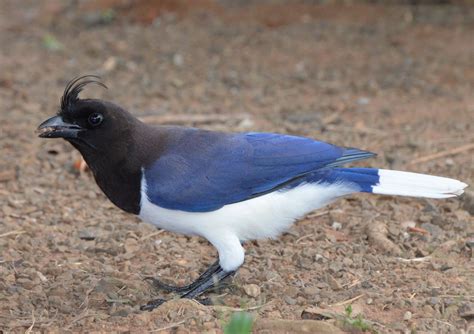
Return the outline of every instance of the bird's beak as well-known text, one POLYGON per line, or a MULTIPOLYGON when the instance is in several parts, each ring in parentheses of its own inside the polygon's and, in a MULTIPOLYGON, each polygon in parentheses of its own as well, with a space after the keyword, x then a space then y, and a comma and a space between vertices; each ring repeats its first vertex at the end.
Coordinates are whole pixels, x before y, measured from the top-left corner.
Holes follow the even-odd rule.
POLYGON ((65 122, 61 116, 55 116, 48 119, 42 123, 38 127, 37 132, 39 132, 39 137, 44 138, 77 138, 78 133, 83 130, 80 126, 73 124, 65 122))

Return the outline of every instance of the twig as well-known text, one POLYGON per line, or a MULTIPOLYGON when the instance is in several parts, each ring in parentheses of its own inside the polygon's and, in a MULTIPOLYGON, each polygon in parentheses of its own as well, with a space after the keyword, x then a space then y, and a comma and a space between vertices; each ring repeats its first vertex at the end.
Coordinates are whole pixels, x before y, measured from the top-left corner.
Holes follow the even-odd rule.
POLYGON ((370 223, 365 226, 365 231, 369 241, 372 245, 389 253, 401 256, 402 252, 399 246, 393 242, 388 238, 388 230, 384 223, 380 221, 375 221, 370 223))
POLYGON ((359 279, 354 280, 352 283, 345 285, 346 289, 347 287, 348 289, 353 287, 359 284, 362 281, 359 279))
POLYGON ((259 309, 264 307, 273 302, 271 301, 267 302, 267 303, 255 306, 244 308, 240 308, 230 307, 222 305, 215 305, 211 306, 211 308, 219 310, 230 311, 238 312, 247 311, 251 311, 259 309))
POLYGON ((428 256, 424 257, 410 259, 406 259, 399 257, 396 259, 400 261, 409 263, 414 262, 422 262, 427 261, 431 259, 431 256, 428 256))
POLYGON ((467 144, 459 147, 446 150, 440 152, 415 159, 408 163, 407 165, 412 165, 420 163, 422 163, 441 158, 452 155, 455 155, 469 150, 474 149, 474 143, 470 143, 472 144, 467 144))
POLYGON ((32 323, 30 327, 25 331, 25 334, 29 334, 31 333, 33 328, 35 324, 35 321, 34 310, 32 310, 32 323))
POLYGON ((424 234, 428 234, 430 233, 426 230, 422 228, 418 227, 409 227, 407 228, 408 232, 424 234))
POLYGON ((170 329, 177 327, 186 322, 187 319, 180 321, 176 323, 171 324, 167 326, 156 329, 149 331, 149 333, 158 332, 170 329))
POLYGON ((164 230, 159 230, 157 231, 142 237, 141 239, 140 237, 140 241, 143 241, 160 234, 166 231, 164 230))
POLYGON ((447 325, 451 327, 456 328, 455 326, 447 322, 443 321, 433 318, 433 320, 435 320, 437 322, 447 325))
POLYGON ((95 313, 89 314, 89 310, 87 309, 85 309, 85 310, 70 322, 70 324, 64 329, 68 330, 77 322, 86 318, 91 317, 96 315, 95 313))
POLYGON ((310 237, 314 236, 314 234, 307 234, 309 235, 305 235, 296 240, 295 243, 297 244, 303 240, 310 237))
POLYGON ((330 305, 330 307, 338 306, 342 306, 353 302, 359 299, 365 295, 366 294, 361 294, 353 298, 343 301, 330 305))
POLYGON ((330 213, 329 212, 327 209, 326 211, 316 212, 312 214, 307 215, 307 218, 314 218, 319 217, 330 213))
POLYGON ((9 236, 10 235, 21 234, 26 233, 26 231, 20 230, 13 230, 15 231, 11 231, 1 234, 0 233, 0 238, 3 237, 9 236))

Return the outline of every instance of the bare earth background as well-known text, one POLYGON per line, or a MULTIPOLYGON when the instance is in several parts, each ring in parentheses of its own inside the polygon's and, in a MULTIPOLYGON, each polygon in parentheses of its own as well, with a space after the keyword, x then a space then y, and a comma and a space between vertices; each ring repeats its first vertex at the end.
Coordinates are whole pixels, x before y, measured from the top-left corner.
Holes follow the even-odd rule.
POLYGON ((66 142, 37 139, 34 131, 39 122, 56 112, 65 82, 78 74, 100 74, 110 89, 89 88, 82 96, 107 98, 121 104, 151 124, 178 124, 230 131, 270 131, 295 134, 377 152, 379 156, 362 165, 407 170, 453 177, 473 185, 474 101, 474 7, 434 6, 316 5, 309 1, 294 1, 292 7, 281 1, 195 1, 192 6, 183 1, 135 1, 135 7, 126 7, 130 1, 26 1, 0 0, 0 332, 143 332, 163 328, 176 332, 220 332, 234 309, 246 309, 256 317, 255 328, 261 332, 322 331, 322 319, 333 332, 333 324, 351 331, 336 320, 348 304, 377 332, 459 332, 467 329, 474 314, 473 246, 474 226, 472 197, 439 201, 362 195, 344 199, 301 220, 279 239, 248 243, 246 262, 230 286, 212 295, 217 306, 201 306, 193 302, 176 300, 152 312, 138 312, 138 305, 165 294, 155 290, 142 278, 153 275, 180 285, 194 279, 217 255, 205 240, 160 231, 111 206, 89 175, 73 166, 80 156, 66 142))

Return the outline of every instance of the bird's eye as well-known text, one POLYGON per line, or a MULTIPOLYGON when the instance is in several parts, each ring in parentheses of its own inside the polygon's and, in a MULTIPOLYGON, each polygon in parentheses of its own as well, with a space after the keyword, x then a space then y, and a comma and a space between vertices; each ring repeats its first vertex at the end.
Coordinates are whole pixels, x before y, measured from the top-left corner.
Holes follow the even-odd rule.
POLYGON ((91 126, 97 126, 102 123, 103 119, 104 118, 102 114, 98 113, 93 113, 89 115, 88 120, 88 121, 91 126))

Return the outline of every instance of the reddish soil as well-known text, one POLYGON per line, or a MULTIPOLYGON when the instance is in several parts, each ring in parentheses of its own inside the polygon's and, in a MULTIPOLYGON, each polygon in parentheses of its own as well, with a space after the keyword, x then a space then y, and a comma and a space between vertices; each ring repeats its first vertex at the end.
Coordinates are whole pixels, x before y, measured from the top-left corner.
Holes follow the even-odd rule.
POLYGON ((258 2, 200 1, 192 7, 184 1, 147 2, 105 1, 98 3, 47 1, 0 1, 0 227, 0 332, 159 332, 221 332, 226 319, 239 308, 255 316, 256 332, 284 332, 321 331, 325 325, 355 332, 356 328, 340 325, 347 304, 376 332, 458 333, 468 328, 474 315, 473 245, 474 233, 474 200, 469 196, 441 201, 364 195, 348 197, 303 219, 279 239, 251 242, 246 245, 246 262, 229 286, 212 295, 215 306, 203 306, 190 301, 174 300, 151 312, 139 312, 138 307, 150 299, 167 295, 152 288, 143 278, 152 275, 179 285, 191 281, 217 256, 205 240, 160 231, 115 208, 98 189, 88 172, 79 172, 73 165, 80 157, 67 142, 39 140, 33 132, 40 121, 56 112, 64 84, 77 74, 100 73, 110 90, 87 89, 83 96, 109 98, 151 123, 188 125, 229 131, 272 131, 313 137, 341 145, 359 147, 380 154, 362 165, 406 170, 448 176, 474 184, 474 91, 474 8, 466 6, 431 6, 315 5, 308 1, 297 1, 290 6, 281 1, 258 2))

